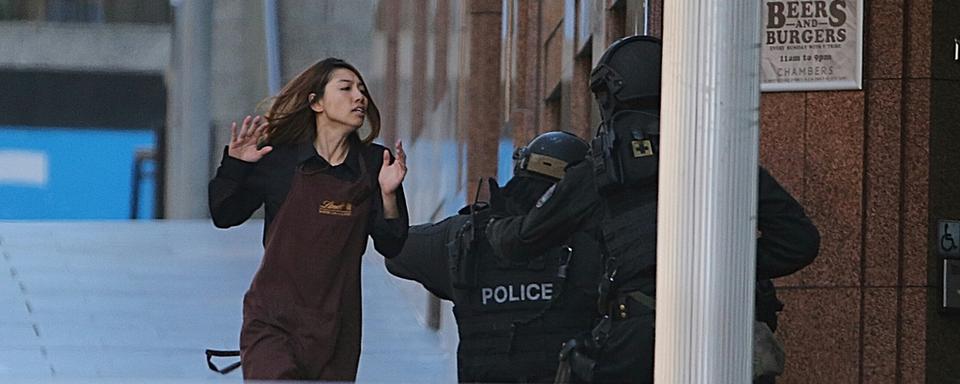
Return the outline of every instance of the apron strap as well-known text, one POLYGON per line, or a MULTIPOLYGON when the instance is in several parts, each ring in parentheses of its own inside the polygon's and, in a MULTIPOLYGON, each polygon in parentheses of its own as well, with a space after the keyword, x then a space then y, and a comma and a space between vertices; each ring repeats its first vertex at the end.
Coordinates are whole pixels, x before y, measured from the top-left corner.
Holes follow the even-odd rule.
POLYGON ((218 368, 212 361, 212 357, 231 357, 240 356, 240 350, 231 350, 227 351, 223 350, 218 350, 206 349, 205 351, 208 368, 214 371, 225 375, 231 372, 241 366, 241 362, 239 361, 227 366, 223 368, 218 368))

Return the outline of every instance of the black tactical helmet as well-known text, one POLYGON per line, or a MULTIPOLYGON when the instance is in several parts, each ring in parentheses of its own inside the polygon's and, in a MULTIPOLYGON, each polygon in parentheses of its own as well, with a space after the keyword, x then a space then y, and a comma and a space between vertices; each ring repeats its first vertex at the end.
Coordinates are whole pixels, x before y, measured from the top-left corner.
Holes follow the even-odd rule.
POLYGON ((551 131, 539 135, 529 142, 526 146, 518 148, 513 154, 514 166, 514 175, 520 175, 531 174, 545 177, 554 181, 562 178, 566 167, 584 160, 589 148, 586 142, 574 134, 563 131, 551 131))
POLYGON ((599 104, 602 117, 606 121, 617 111, 625 109, 650 111, 659 114, 661 75, 661 58, 662 44, 660 39, 650 36, 635 35, 620 39, 612 44, 605 52, 591 73, 590 86, 599 104))
POLYGON ((659 122, 662 42, 655 37, 638 35, 623 38, 615 42, 606 50, 591 74, 590 85, 598 103, 602 119, 602 123, 591 143, 591 154, 598 188, 601 192, 618 190, 622 186, 639 187, 656 185, 660 147, 659 142, 659 122))

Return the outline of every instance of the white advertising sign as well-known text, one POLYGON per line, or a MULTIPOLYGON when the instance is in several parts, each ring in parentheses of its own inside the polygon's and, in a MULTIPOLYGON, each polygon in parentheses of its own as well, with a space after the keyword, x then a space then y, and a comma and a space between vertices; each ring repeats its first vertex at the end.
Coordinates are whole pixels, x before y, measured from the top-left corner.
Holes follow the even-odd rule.
POLYGON ((761 90, 766 92, 834 90, 854 90, 862 88, 863 0, 763 0, 761 48, 761 90))

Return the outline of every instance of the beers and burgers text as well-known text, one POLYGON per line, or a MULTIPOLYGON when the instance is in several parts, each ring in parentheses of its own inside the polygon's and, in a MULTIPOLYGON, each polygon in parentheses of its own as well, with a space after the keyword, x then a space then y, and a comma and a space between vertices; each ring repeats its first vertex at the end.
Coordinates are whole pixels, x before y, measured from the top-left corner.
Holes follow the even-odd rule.
POLYGON ((847 38, 848 31, 843 27, 847 19, 847 5, 845 0, 804 0, 800 1, 770 1, 766 3, 767 20, 766 29, 766 45, 775 45, 825 43, 837 43, 844 42, 847 38))

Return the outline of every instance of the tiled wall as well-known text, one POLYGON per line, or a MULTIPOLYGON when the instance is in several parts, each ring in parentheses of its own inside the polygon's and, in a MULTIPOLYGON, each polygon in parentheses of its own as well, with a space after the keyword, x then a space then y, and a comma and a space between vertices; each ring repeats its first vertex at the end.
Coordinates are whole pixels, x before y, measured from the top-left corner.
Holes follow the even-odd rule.
POLYGON ((821 257, 807 269, 779 281, 787 307, 780 334, 788 348, 787 371, 782 383, 936 383, 960 381, 948 358, 958 353, 957 318, 937 313, 940 292, 938 262, 928 246, 935 233, 932 224, 939 218, 960 218, 955 195, 960 184, 951 174, 957 163, 955 122, 958 80, 940 72, 956 74, 958 64, 936 59, 938 53, 953 48, 934 33, 956 35, 957 4, 946 1, 865 1, 864 86, 862 91, 763 94, 762 102, 761 159, 803 203, 823 234, 821 257))
MULTIPOLYGON (((938 0, 929 5, 930 1, 920 2, 923 6, 910 7, 911 20, 929 15, 932 19, 932 28, 924 29, 929 34, 924 45, 921 35, 913 38, 929 54, 930 76, 928 81, 919 74, 915 80, 917 91, 925 91, 923 83, 929 82, 929 131, 925 134, 918 132, 910 138, 909 147, 917 149, 918 155, 927 153, 920 150, 925 140, 929 143, 929 233, 924 239, 937 239, 936 220, 941 219, 960 220, 960 152, 957 147, 960 140, 960 63, 955 57, 955 39, 960 38, 960 5, 955 1, 938 0)), ((960 337, 960 321, 956 315, 950 316, 934 313, 927 317, 926 360, 928 382, 960 382, 960 368, 955 364, 960 337)), ((941 292, 938 285, 942 275, 941 261, 937 256, 931 256, 927 269, 928 289, 907 289, 917 291, 916 296, 923 297, 922 292, 926 291, 926 304, 929 312, 939 305, 941 292)))

